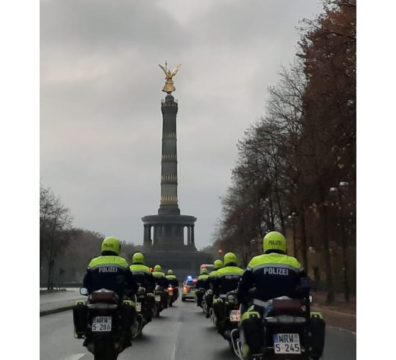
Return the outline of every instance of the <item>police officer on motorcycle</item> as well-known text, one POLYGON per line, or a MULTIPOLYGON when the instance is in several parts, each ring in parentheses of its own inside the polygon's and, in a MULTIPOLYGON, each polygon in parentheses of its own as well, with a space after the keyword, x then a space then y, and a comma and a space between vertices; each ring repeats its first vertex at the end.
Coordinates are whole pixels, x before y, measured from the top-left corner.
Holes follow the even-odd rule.
POLYGON ((174 288, 178 288, 179 286, 179 282, 172 269, 169 269, 167 272, 166 279, 168 280, 168 284, 171 284, 174 288))
POLYGON ((215 272, 216 274, 212 282, 213 284, 213 289, 215 296, 219 296, 220 294, 224 294, 230 291, 238 289, 237 288, 240 280, 244 272, 242 268, 238 267, 238 260, 236 255, 233 252, 229 252, 224 255, 224 266, 215 272))
MULTIPOLYGON (((136 293, 138 286, 129 269, 128 263, 123 257, 119 256, 121 249, 121 241, 115 237, 111 236, 104 239, 101 246, 101 256, 92 259, 89 264, 83 280, 83 287, 87 289, 88 295, 97 290, 103 289, 112 290, 117 294, 120 301, 120 309, 123 320, 124 337, 125 341, 124 347, 130 346, 130 328, 136 318, 136 312, 131 302, 127 300, 132 298, 136 293)), ((73 309, 73 314, 76 336, 81 337, 85 334, 87 307, 81 303, 73 309)))
POLYGON ((223 261, 219 259, 216 259, 213 264, 214 266, 214 270, 210 272, 207 280, 208 284, 208 289, 205 294, 204 296, 206 307, 206 318, 209 318, 210 314, 210 309, 212 308, 213 302, 213 291, 214 281, 216 276, 216 272, 223 267, 223 261))
POLYGON ((91 260, 88 266, 86 274, 83 280, 83 286, 87 289, 89 294, 96 290, 103 288, 115 291, 121 299, 125 296, 131 298, 136 293, 138 286, 129 269, 129 266, 127 260, 119 255, 121 250, 121 241, 117 238, 111 236, 104 239, 101 246, 101 256, 95 258, 91 260))
POLYGON ((213 308, 216 319, 216 326, 219 333, 224 334, 226 324, 227 308, 226 310, 227 302, 227 294, 237 289, 240 280, 244 272, 242 268, 238 267, 238 260, 236 254, 229 252, 224 255, 224 265, 221 269, 217 270, 216 275, 213 281, 213 291, 216 299, 213 302, 213 308))
POLYGON ((214 270, 212 270, 209 274, 208 280, 209 288, 213 289, 213 283, 216 276, 216 272, 223 267, 223 261, 220 259, 216 259, 213 264, 214 266, 214 270))
POLYGON ((177 300, 179 292, 179 282, 177 278, 172 269, 168 269, 166 277, 169 286, 170 285, 172 288, 172 292, 167 294, 169 295, 169 297, 168 301, 170 306, 173 306, 173 302, 177 300))
MULTIPOLYGON (((144 255, 140 252, 133 253, 132 261, 132 265, 130 266, 130 270, 134 278, 141 288, 137 291, 143 291, 144 297, 148 309, 152 309, 155 303, 154 296, 155 280, 151 272, 149 267, 145 265, 145 259, 144 255)), ((151 311, 146 312, 146 321, 150 322, 152 318, 151 311)))
POLYGON ((261 301, 265 301, 282 296, 287 296, 293 298, 303 297, 309 292, 309 288, 307 287, 306 276, 299 261, 295 258, 286 254, 287 250, 287 240, 280 232, 272 231, 265 235, 263 239, 263 246, 264 254, 254 257, 249 263, 240 281, 237 293, 238 301, 242 304, 241 309, 242 314, 241 331, 242 350, 245 358, 249 358, 249 354, 259 353, 261 350, 263 334, 260 318, 262 314, 260 309, 252 305, 252 297, 261 301))
MULTIPOLYGON (((155 284, 160 288, 161 298, 161 303, 163 308, 167 308, 168 306, 166 291, 168 285, 168 281, 166 278, 165 274, 162 270, 162 267, 159 265, 155 265, 152 274, 155 280, 155 284)), ((157 291, 156 289, 156 293, 157 295, 157 291)))
POLYGON ((159 265, 155 265, 154 270, 152 273, 153 276, 155 281, 155 284, 158 285, 164 289, 166 289, 167 285, 168 285, 168 281, 166 278, 165 274, 162 270, 162 267, 159 265))
POLYGON ((208 277, 209 279, 209 274, 208 270, 205 267, 201 269, 200 274, 197 280, 196 287, 197 288, 196 293, 196 298, 197 306, 201 307, 203 295, 209 288, 208 277))
POLYGON ((130 266, 130 270, 133 276, 138 284, 146 289, 146 291, 152 293, 154 290, 155 284, 155 280, 151 272, 149 267, 145 265, 145 259, 144 255, 140 252, 133 253, 132 261, 132 265, 130 266))

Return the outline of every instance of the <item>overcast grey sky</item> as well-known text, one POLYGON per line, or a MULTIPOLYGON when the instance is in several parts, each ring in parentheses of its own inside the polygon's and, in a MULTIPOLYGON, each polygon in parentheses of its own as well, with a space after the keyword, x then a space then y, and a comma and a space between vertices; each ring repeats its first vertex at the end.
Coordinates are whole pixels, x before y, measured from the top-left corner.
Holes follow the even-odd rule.
POLYGON ((299 37, 296 27, 302 18, 312 18, 321 11, 321 0, 203 0, 197 1, 175 0, 128 0, 41 0, 41 179, 43 184, 51 187, 71 211, 74 225, 108 235, 115 235, 126 241, 141 244, 143 240, 142 216, 157 213, 160 197, 160 167, 162 118, 160 108, 164 75, 158 64, 167 60, 171 67, 181 62, 182 68, 174 79, 177 91, 173 94, 179 102, 178 125, 178 144, 179 206, 183 214, 197 216, 196 244, 200 248, 210 243, 216 222, 221 213, 220 196, 225 194, 237 156, 236 144, 248 127, 264 114, 268 86, 276 83, 280 69, 293 61, 299 37))

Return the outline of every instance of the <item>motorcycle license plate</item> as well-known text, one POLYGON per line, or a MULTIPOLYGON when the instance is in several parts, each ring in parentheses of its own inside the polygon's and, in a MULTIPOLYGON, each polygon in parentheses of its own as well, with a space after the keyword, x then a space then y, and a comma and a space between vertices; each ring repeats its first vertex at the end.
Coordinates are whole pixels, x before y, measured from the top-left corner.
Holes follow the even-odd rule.
POLYGON ((138 302, 136 304, 136 310, 137 312, 141 312, 141 304, 142 303, 138 302))
POLYGON ((99 317, 94 317, 92 323, 92 332, 110 332, 112 327, 112 317, 110 316, 97 316, 99 317))
POLYGON ((301 354, 301 348, 300 343, 299 334, 288 334, 282 333, 284 334, 274 334, 273 336, 274 352, 277 354, 301 354))
POLYGON ((160 302, 161 300, 161 296, 159 295, 155 295, 155 300, 156 302, 160 302))
POLYGON ((233 322, 239 322, 240 320, 240 310, 231 310, 230 315, 230 321, 233 322))

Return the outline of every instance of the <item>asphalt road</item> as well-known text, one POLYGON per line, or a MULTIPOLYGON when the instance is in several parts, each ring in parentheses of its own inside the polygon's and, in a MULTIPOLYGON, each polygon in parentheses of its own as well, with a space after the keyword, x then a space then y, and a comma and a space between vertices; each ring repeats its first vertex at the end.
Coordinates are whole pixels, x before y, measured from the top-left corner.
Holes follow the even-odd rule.
MULTIPOLYGON (((200 309, 193 303, 183 303, 178 301, 175 307, 166 309, 161 314, 161 318, 155 320, 146 326, 140 339, 135 340, 132 347, 128 348, 119 356, 119 360, 143 359, 148 360, 210 360, 237 359, 229 349, 228 344, 216 331, 209 319, 206 319, 200 309)), ((82 346, 82 340, 74 339, 73 335, 72 314, 71 311, 40 317, 40 360, 92 360, 93 356, 82 346)), ((328 327, 327 332, 325 353, 323 359, 328 360, 349 360, 356 359, 356 337, 351 333, 328 327)))

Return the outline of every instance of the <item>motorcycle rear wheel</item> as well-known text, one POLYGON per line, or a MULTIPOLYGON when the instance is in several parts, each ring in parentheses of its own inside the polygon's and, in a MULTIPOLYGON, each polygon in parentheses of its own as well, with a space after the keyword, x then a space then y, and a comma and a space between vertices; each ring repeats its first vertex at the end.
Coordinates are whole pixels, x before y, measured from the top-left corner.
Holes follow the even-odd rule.
POLYGON ((143 318, 140 314, 137 319, 133 325, 131 329, 132 339, 135 339, 140 336, 143 328, 143 318))
POLYGON ((114 348, 114 344, 110 341, 102 341, 96 343, 95 346, 94 360, 117 360, 118 354, 117 352, 114 348))

